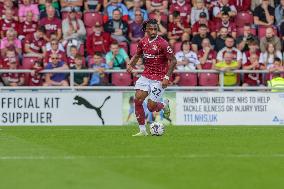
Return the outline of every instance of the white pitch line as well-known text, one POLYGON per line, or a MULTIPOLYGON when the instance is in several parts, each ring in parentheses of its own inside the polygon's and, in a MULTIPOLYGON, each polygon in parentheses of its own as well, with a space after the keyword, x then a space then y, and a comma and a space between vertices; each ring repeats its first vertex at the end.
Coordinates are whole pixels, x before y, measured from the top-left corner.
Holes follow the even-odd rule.
POLYGON ((129 155, 123 156, 125 155, 117 156, 0 156, 0 160, 70 160, 89 159, 156 159, 169 158, 184 159, 188 159, 209 158, 284 158, 284 154, 269 154, 263 155, 265 154, 215 154, 217 155, 211 154, 189 154, 191 155, 170 156, 162 156, 156 155, 158 156, 152 155, 139 155, 127 156, 129 155))

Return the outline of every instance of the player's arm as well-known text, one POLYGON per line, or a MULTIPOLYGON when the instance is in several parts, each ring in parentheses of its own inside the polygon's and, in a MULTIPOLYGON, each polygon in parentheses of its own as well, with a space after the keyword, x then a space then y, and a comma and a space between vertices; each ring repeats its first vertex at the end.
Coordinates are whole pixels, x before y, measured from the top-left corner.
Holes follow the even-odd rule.
POLYGON ((169 56, 169 69, 162 82, 162 87, 165 88, 169 85, 169 81, 173 73, 173 72, 175 69, 177 62, 176 58, 173 54, 170 58, 169 56))
POLYGON ((132 73, 132 71, 134 68, 134 67, 138 61, 139 59, 140 57, 141 59, 141 55, 140 55, 136 53, 131 59, 127 65, 127 71, 130 73, 132 73))

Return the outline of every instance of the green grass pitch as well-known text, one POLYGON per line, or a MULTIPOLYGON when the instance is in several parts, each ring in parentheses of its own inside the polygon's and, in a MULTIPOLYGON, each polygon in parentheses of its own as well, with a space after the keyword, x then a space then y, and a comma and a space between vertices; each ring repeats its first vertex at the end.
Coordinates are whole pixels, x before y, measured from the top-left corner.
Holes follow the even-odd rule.
POLYGON ((284 128, 278 127, 167 127, 165 135, 161 137, 141 137, 136 138, 131 136, 137 131, 136 127, 129 126, 123 127, 88 127, 79 126, 75 127, 0 127, 0 189, 7 189, 125 189, 225 189, 284 189, 284 128))

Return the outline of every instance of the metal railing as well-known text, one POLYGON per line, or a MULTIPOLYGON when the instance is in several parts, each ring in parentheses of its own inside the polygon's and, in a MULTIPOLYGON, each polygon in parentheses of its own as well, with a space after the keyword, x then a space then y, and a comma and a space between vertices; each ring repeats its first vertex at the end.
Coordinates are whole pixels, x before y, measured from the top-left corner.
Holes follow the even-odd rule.
MULTIPOLYGON (((10 86, 0 86, 0 90, 74 90, 128 90, 133 90, 135 86, 74 86, 74 73, 94 73, 97 71, 93 69, 79 70, 75 70, 71 69, 69 70, 43 70, 39 73, 63 73, 70 74, 70 86, 18 86, 14 87, 10 86)), ((185 71, 175 70, 174 73, 218 73, 220 82, 219 86, 169 86, 166 90, 180 91, 193 90, 216 90, 220 91, 233 90, 249 90, 247 91, 254 90, 271 90, 271 87, 263 86, 224 86, 224 75, 225 71, 209 70, 195 70, 185 71)), ((229 72, 233 73, 237 73, 241 74, 248 73, 258 73, 265 74, 274 73, 266 70, 235 70, 229 72)), ((31 73, 33 70, 23 69, 18 69, 14 70, 10 69, 0 69, 0 74, 5 73, 31 73)), ((126 73, 125 68, 120 70, 105 70, 105 73, 126 73)), ((143 71, 134 71, 140 73, 143 71)), ((275 72, 276 74, 280 72, 275 72)))

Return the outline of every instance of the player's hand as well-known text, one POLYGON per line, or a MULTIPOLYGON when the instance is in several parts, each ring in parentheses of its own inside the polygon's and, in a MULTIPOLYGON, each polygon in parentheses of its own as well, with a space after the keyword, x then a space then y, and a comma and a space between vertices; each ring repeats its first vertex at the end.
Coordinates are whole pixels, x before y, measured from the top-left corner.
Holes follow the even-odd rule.
POLYGON ((127 65, 127 72, 132 73, 132 72, 134 69, 131 65, 127 65))
POLYGON ((163 89, 167 88, 169 84, 169 80, 168 80, 164 78, 162 82, 162 87, 163 89))

